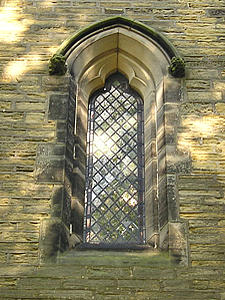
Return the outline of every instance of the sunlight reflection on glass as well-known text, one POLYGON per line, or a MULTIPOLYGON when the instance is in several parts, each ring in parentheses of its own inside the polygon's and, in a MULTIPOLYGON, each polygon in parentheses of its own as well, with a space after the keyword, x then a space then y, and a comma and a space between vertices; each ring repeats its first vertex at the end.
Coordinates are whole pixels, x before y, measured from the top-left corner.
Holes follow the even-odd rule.
MULTIPOLYGON (((133 207, 137 205, 137 200, 132 197, 131 196, 128 192, 125 192, 122 196, 123 200, 127 203, 128 203, 129 206, 133 207)), ((133 193, 136 191, 132 188, 130 189, 131 191, 131 193, 133 193)))
POLYGON ((111 153, 112 145, 113 147, 114 143, 113 140, 109 138, 107 134, 102 133, 101 135, 95 135, 95 137, 93 145, 93 151, 98 157, 104 154, 106 155, 111 153))

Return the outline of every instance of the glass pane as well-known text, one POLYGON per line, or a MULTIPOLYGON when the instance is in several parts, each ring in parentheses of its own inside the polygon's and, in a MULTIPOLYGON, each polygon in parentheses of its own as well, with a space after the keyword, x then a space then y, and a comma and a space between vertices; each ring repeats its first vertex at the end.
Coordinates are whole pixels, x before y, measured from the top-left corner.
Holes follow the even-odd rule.
POLYGON ((144 185, 143 170, 144 166, 143 147, 143 104, 142 100, 138 94, 130 89, 127 81, 121 74, 117 73, 110 77, 106 84, 106 87, 91 98, 89 105, 87 143, 87 158, 86 181, 85 206, 84 241, 90 243, 144 243, 144 205, 143 201, 144 185))

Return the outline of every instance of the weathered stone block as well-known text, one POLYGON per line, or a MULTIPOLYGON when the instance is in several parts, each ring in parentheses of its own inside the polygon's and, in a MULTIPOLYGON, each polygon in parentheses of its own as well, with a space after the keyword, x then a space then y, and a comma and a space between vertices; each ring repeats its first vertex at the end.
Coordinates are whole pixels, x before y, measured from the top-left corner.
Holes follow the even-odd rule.
POLYGON ((210 104, 191 102, 186 102, 181 105, 180 112, 183 115, 189 115, 191 114, 200 115, 213 113, 213 104, 210 103, 210 104))
POLYGON ((166 181, 166 177, 162 178, 161 179, 158 183, 158 204, 159 222, 159 228, 161 229, 168 221, 168 207, 167 190, 166 181))
POLYGON ((126 8, 126 12, 130 15, 131 14, 150 14, 154 11, 153 10, 151 7, 147 7, 147 6, 145 7, 134 7, 126 8))
POLYGON ((68 100, 67 96, 57 95, 56 94, 51 96, 50 95, 49 104, 48 118, 52 120, 63 120, 67 118, 67 110, 68 100))
POLYGON ((190 101, 217 101, 222 100, 222 93, 220 92, 188 92, 187 96, 190 101))
POLYGON ((84 211, 84 207, 78 200, 78 199, 73 197, 71 200, 71 223, 73 227, 72 231, 80 236, 82 236, 83 232, 83 225, 84 211))
POLYGON ((25 122, 28 123, 37 123, 39 124, 43 122, 45 118, 45 114, 44 113, 28 112, 30 113, 26 113, 25 118, 25 122))
POLYGON ((56 135, 56 141, 60 143, 65 143, 67 138, 66 131, 64 130, 57 130, 56 135))
POLYGON ((223 103, 217 103, 215 104, 216 110, 219 114, 223 114, 224 116, 225 112, 225 104, 223 103))
POLYGON ((44 261, 53 260, 53 262, 56 258, 57 251, 61 252, 66 250, 69 246, 69 230, 59 218, 53 218, 49 219, 46 219, 42 220, 41 225, 40 239, 41 253, 41 259, 44 261))
POLYGON ((63 181, 63 177, 64 171, 63 173, 64 167, 64 160, 58 160, 49 158, 39 157, 38 159, 37 157, 34 175, 37 181, 40 182, 61 182, 63 181))
POLYGON ((188 231, 187 223, 175 222, 169 222, 169 248, 171 253, 175 258, 175 259, 179 261, 184 265, 188 265, 189 263, 188 250, 188 242, 187 229, 188 231))
POLYGON ((60 156, 64 155, 65 151, 65 146, 63 145, 59 145, 50 143, 46 143, 44 144, 39 144, 37 148, 37 156, 60 156))
POLYGON ((52 193, 51 200, 52 209, 51 213, 53 217, 57 217, 60 218, 62 214, 62 210, 64 197, 64 187, 60 186, 55 186, 52 193))
POLYGON ((173 145, 167 145, 167 169, 168 173, 182 173, 180 174, 190 173, 192 167, 192 163, 189 156, 182 153, 178 151, 177 152, 173 145), (176 154, 176 155, 173 154, 177 153, 176 154))
POLYGON ((180 82, 178 78, 175 82, 175 80, 168 77, 165 81, 165 102, 168 103, 175 103, 180 101, 181 99, 180 82))
POLYGON ((42 77, 42 83, 44 90, 51 91, 51 90, 57 92, 55 91, 60 91, 61 93, 68 92, 69 86, 69 78, 66 76, 46 76, 42 77))
POLYGON ((105 14, 114 14, 115 15, 120 14, 124 14, 124 10, 120 8, 105 8, 105 14))
POLYGON ((208 9, 208 12, 209 16, 210 16, 218 18, 223 17, 225 16, 225 9, 221 9, 220 8, 216 9, 208 9))

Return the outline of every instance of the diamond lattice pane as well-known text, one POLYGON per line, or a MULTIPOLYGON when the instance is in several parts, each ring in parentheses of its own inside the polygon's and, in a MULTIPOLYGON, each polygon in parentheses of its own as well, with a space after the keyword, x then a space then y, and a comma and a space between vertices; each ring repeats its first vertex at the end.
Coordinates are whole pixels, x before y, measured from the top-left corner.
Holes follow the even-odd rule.
POLYGON ((89 243, 143 243, 144 239, 143 218, 144 220, 143 189, 143 170, 144 166, 143 147, 143 109, 142 98, 130 89, 126 80, 122 75, 118 74, 112 77, 108 84, 107 88, 95 95, 91 100, 89 106, 89 116, 87 146, 87 158, 85 209, 84 236, 85 241, 89 243))

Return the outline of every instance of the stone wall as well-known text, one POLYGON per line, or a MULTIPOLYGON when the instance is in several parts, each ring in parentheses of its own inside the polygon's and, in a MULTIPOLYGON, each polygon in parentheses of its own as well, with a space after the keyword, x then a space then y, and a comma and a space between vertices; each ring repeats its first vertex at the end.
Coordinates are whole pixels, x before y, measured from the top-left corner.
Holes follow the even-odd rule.
POLYGON ((122 253, 109 252, 101 253, 91 252, 75 253, 71 252, 59 258, 58 264, 47 264, 35 271, 24 267, 16 270, 10 270, 11 274, 9 277, 9 268, 1 269, 1 285, 9 286, 0 288, 0 295, 1 299, 75 299, 84 300, 88 299, 107 300, 162 300, 167 299, 172 300, 224 300, 224 268, 196 267, 189 268, 175 266, 166 254, 150 253, 152 254, 122 253))
MULTIPOLYGON (((129 1, 29 0, 2 0, 0 11, 0 67, 1 71, 0 104, 0 129, 1 133, 0 156, 0 261, 1 265, 0 294, 1 299, 31 298, 40 299, 165 299, 225 299, 225 199, 224 195, 225 183, 225 137, 224 133, 225 111, 225 45, 225 3, 220 0, 154 0, 129 1), (177 141, 177 161, 181 152, 186 154, 192 162, 175 170, 176 190, 179 201, 180 217, 189 223, 189 243, 190 263, 188 267, 179 267, 168 259, 154 258, 150 255, 133 254, 136 258, 131 260, 129 255, 120 258, 120 254, 113 253, 113 259, 108 255, 101 264, 103 254, 90 253, 83 261, 84 254, 76 254, 80 258, 73 258, 72 251, 65 255, 65 260, 59 259, 57 265, 44 266, 38 271, 46 244, 51 239, 63 238, 69 234, 66 226, 68 217, 67 208, 71 193, 71 185, 64 181, 63 173, 68 171, 64 158, 69 146, 65 138, 68 129, 66 125, 69 88, 67 77, 48 76, 48 61, 63 41, 80 29, 105 18, 119 15, 139 21, 154 28, 167 37, 184 59, 186 64, 186 76, 183 82, 182 98, 179 115, 175 116, 179 128, 174 134, 177 141), (51 219, 59 226, 51 230, 51 219), (46 291, 41 294, 40 286, 46 291), (48 233, 50 227, 51 237, 48 233), (105 280, 109 277, 106 285, 105 280)), ((63 250, 68 246, 65 242, 48 251, 63 250)))

